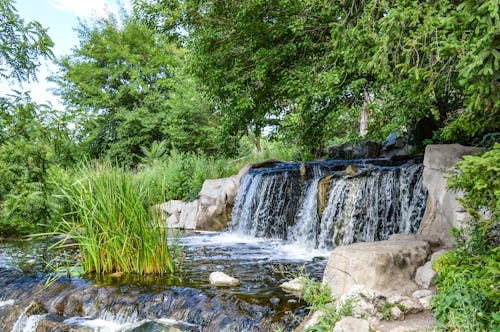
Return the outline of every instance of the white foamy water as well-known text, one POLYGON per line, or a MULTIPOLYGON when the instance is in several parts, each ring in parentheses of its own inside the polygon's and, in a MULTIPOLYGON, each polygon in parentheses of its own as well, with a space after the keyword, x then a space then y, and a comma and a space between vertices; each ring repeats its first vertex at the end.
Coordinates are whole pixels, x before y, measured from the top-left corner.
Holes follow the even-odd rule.
POLYGON ((10 300, 2 301, 0 301, 0 308, 6 306, 14 305, 15 301, 11 299, 10 300))
POLYGON ((279 260, 301 260, 308 261, 318 257, 328 257, 330 250, 314 249, 304 246, 300 242, 292 243, 288 243, 284 241, 275 239, 269 239, 259 238, 234 232, 208 233, 204 233, 183 237, 180 244, 192 247, 223 247, 230 248, 232 247, 241 249, 236 251, 234 259, 238 259, 238 252, 244 253, 244 258, 279 260), (246 250, 241 250, 242 245, 248 248, 246 250))
POLYGON ((142 320, 131 322, 123 322, 118 318, 114 320, 108 319, 98 319, 87 317, 72 317, 65 320, 64 323, 70 326, 84 328, 89 328, 96 332, 122 332, 129 331, 140 326, 151 322, 163 325, 166 327, 173 327, 177 326, 188 327, 197 327, 197 325, 189 324, 188 323, 167 318, 162 318, 154 320, 142 320))

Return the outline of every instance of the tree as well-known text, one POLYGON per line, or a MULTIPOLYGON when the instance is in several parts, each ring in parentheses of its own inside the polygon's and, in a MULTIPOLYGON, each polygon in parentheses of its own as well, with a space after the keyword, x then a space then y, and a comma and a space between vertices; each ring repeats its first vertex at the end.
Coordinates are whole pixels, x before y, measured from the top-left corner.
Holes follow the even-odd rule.
POLYGON ((257 132, 272 124, 281 134, 315 153, 321 150, 326 142, 333 140, 360 139, 354 120, 369 115, 367 138, 380 139, 393 130, 416 130, 425 123, 430 125, 435 139, 468 141, 499 129, 499 82, 500 54, 497 49, 499 32, 498 0, 478 1, 447 1, 373 0, 328 2, 319 0, 225 1, 164 0, 159 2, 136 0, 136 8, 144 10, 146 21, 170 36, 180 35, 192 53, 191 69, 207 86, 223 115, 226 127, 233 132, 244 132, 248 127, 257 132))
POLYGON ((195 87, 197 83, 184 73, 184 50, 174 45, 164 36, 157 33, 132 17, 124 17, 120 23, 116 17, 97 20, 94 24, 82 24, 79 29, 80 46, 74 49, 72 54, 59 60, 60 72, 54 79, 59 85, 59 92, 68 108, 79 117, 81 138, 92 157, 108 156, 129 164, 137 163, 142 155, 141 147, 148 146, 153 142, 167 140, 169 146, 181 146, 189 151, 206 150, 212 149, 211 104, 200 101, 204 99, 195 87), (173 109, 181 106, 175 100, 181 96, 187 97, 182 109, 173 109), (189 126, 193 130, 178 140, 175 134, 185 131, 189 126), (179 117, 174 116, 176 111, 179 117))
POLYGON ((11 78, 20 82, 25 81, 36 80, 36 70, 40 63, 40 58, 43 57, 51 59, 53 55, 52 51, 53 43, 48 35, 46 30, 36 21, 25 23, 23 19, 19 16, 11 0, 0 0, 0 77, 9 79, 11 78))
POLYGON ((27 234, 41 229, 41 225, 49 225, 54 219, 56 209, 52 202, 51 194, 54 190, 51 175, 54 170, 61 165, 71 165, 75 157, 75 153, 65 119, 47 105, 42 105, 32 102, 28 94, 17 94, 11 96, 0 98, 0 220, 0 235, 8 235, 27 234))

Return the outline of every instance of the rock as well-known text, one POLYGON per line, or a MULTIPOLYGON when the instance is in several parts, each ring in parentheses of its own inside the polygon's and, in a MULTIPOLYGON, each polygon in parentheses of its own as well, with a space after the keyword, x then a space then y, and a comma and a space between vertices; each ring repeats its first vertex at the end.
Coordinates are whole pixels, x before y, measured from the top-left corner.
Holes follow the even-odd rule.
POLYGON ((442 243, 439 237, 438 236, 428 235, 406 234, 392 234, 389 238, 390 241, 423 241, 428 243, 431 249, 437 248, 441 247, 442 243))
POLYGON ((295 330, 295 332, 298 332, 307 331, 309 327, 311 327, 318 324, 321 318, 325 315, 324 312, 318 310, 316 311, 312 311, 308 314, 304 320, 295 330))
POLYGON ((393 132, 389 134, 389 135, 383 143, 382 150, 380 156, 388 158, 396 158, 402 156, 406 156, 411 154, 414 147, 408 144, 408 135, 401 135, 397 132, 393 132))
POLYGON ((420 267, 416 270, 415 281, 419 287, 426 289, 427 289, 432 285, 434 284, 434 281, 437 275, 437 271, 436 273, 432 268, 432 263, 433 262, 429 261, 424 264, 424 265, 420 267))
POLYGON ((433 295, 428 295, 430 296, 424 296, 426 297, 419 298, 419 302, 421 306, 424 310, 430 310, 432 309, 431 302, 433 295))
POLYGON ((322 216, 323 212, 326 207, 328 203, 329 194, 331 185, 331 181, 332 177, 330 174, 330 176, 326 176, 320 179, 318 184, 317 199, 317 208, 318 216, 322 216))
POLYGON ((387 296, 398 294, 410 295, 418 288, 413 279, 416 269, 426 261, 430 249, 428 243, 421 241, 381 241, 366 243, 357 243, 345 246, 340 246, 334 249, 330 255, 324 274, 323 281, 330 286, 333 296, 339 297, 346 293, 355 285, 364 285, 387 296))
POLYGON ((213 286, 220 287, 227 287, 236 286, 240 285, 240 281, 237 279, 226 274, 222 272, 212 272, 209 277, 210 284, 213 286))
POLYGON ((436 259, 437 259, 448 252, 450 250, 448 249, 444 249, 440 250, 436 252, 431 255, 431 261, 433 265, 436 259))
POLYGON ((307 173, 306 165, 303 161, 303 163, 301 163, 299 169, 300 176, 303 180, 305 178, 307 173))
POLYGON ((365 319, 360 319, 352 317, 345 317, 336 323, 334 327, 333 332, 368 332, 370 331, 370 327, 368 321, 365 319))
POLYGON ((298 295, 300 295, 304 286, 305 278, 301 277, 299 277, 291 280, 287 282, 282 283, 282 284, 278 286, 283 289, 286 292, 292 293, 298 295))
POLYGON ((166 220, 167 228, 192 229, 197 229, 197 223, 196 216, 198 211, 199 201, 197 200, 190 202, 185 202, 178 200, 172 200, 165 203, 159 204, 152 207, 153 213, 157 213, 164 220, 166 220))
POLYGON ((419 290, 415 291, 412 295, 413 298, 419 299, 425 297, 434 295, 436 293, 432 290, 426 289, 422 290, 419 290))
POLYGON ((235 198, 242 179, 248 172, 252 168, 264 167, 275 164, 278 160, 268 160, 258 163, 251 163, 242 168, 236 175, 226 178, 206 180, 203 184, 202 188, 199 194, 199 199, 192 202, 186 202, 175 200, 153 206, 152 211, 157 214, 165 221, 168 228, 194 229, 200 230, 215 231, 225 229, 230 218, 235 198))
POLYGON ((54 321, 43 319, 36 326, 36 331, 39 332, 90 332, 95 331, 91 328, 85 327, 72 327, 63 322, 54 321))
POLYGON ((403 311, 405 314, 421 312, 423 309, 419 302, 416 300, 410 297, 406 296, 395 296, 397 297, 392 297, 387 300, 388 303, 394 305, 399 305, 403 307, 403 311))
POLYGON ((347 145, 348 144, 342 144, 340 145, 335 145, 328 148, 328 158, 331 159, 352 159, 352 147, 347 145))
POLYGON ((197 222, 197 229, 214 231, 221 230, 225 228, 230 217, 234 200, 236 196, 240 178, 238 175, 227 178, 207 180, 203 183, 202 189, 199 194, 199 205, 198 212, 196 216, 197 222))
POLYGON ((271 304, 276 305, 280 302, 280 299, 276 297, 271 297, 269 300, 271 304))
POLYGON ((402 148, 405 146, 407 138, 403 136, 401 136, 398 132, 394 131, 395 132, 391 132, 383 143, 383 149, 387 151, 390 150, 402 148))
POLYGON ((351 165, 347 166, 347 167, 344 172, 344 175, 355 175, 357 172, 357 167, 354 165, 351 165))
POLYGON ((373 141, 364 141, 355 145, 353 149, 353 153, 352 157, 356 159, 361 158, 363 159, 368 158, 376 158, 380 156, 380 154, 382 147, 380 143, 373 141))
POLYGON ((455 241, 450 229, 454 227, 459 228, 472 219, 463 209, 457 201, 458 194, 448 188, 447 178, 448 172, 463 156, 479 152, 481 148, 468 147, 457 144, 450 144, 448 145, 428 145, 425 150, 423 180, 428 192, 427 205, 425 212, 418 231, 418 235, 431 235, 438 236, 446 247, 454 246, 455 241))
POLYGON ((355 285, 345 294, 341 296, 337 310, 340 310, 344 306, 349 305, 352 309, 352 316, 357 318, 370 317, 375 317, 378 321, 384 317, 381 313, 383 307, 385 306, 386 300, 385 296, 378 292, 363 285, 355 285))
POLYGON ((394 320, 400 320, 404 319, 404 313, 398 306, 394 306, 390 308, 391 319, 394 320))

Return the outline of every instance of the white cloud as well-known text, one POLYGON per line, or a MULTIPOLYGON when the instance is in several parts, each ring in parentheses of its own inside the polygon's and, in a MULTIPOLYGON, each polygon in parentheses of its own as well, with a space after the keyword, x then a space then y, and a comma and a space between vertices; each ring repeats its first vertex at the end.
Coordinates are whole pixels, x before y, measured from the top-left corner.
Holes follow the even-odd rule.
POLYGON ((54 8, 58 10, 63 11, 71 12, 78 16, 83 17, 93 17, 91 16, 106 17, 111 13, 116 14, 118 11, 118 6, 115 1, 103 0, 83 0, 85 1, 77 0, 49 0, 49 4, 54 8))

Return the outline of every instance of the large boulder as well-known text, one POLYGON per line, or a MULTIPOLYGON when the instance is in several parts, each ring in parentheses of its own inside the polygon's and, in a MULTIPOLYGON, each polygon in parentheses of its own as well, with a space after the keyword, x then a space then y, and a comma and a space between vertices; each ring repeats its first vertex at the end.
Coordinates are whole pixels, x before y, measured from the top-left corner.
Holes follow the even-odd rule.
POLYGON ((383 146, 379 143, 374 141, 364 141, 353 145, 346 144, 338 145, 333 146, 328 148, 328 159, 354 159, 371 158, 375 158, 379 157, 383 146))
POLYGON ((335 248, 330 255, 327 265, 324 272, 323 282, 329 284, 333 296, 339 297, 346 293, 355 285, 364 285, 387 296, 397 294, 410 295, 418 288, 413 279, 416 269, 425 263, 430 252, 430 247, 427 241, 404 241, 392 240, 367 243, 357 243, 335 248))
POLYGON ((449 247, 454 245, 455 240, 451 233, 451 228, 456 227, 460 227, 471 220, 471 216, 462 207, 457 200, 460 194, 448 189, 448 185, 447 178, 449 170, 466 155, 477 153, 481 150, 480 148, 468 147, 457 144, 451 144, 447 145, 428 145, 425 151, 424 162, 423 181, 428 191, 427 206, 418 231, 418 235, 431 235, 438 236, 445 246, 449 247))
POLYGON ((215 179, 205 181, 199 194, 199 202, 198 211, 196 217, 196 229, 211 231, 217 231, 225 229, 229 220, 231 219, 232 210, 239 187, 243 178, 248 172, 252 168, 266 167, 280 161, 274 160, 265 160, 267 161, 256 163, 250 163, 243 167, 237 174, 227 178, 215 179))
POLYGON ((362 319, 351 317, 344 317, 336 323, 334 327, 333 332, 368 332, 370 331, 370 327, 368 321, 364 319, 362 319))

